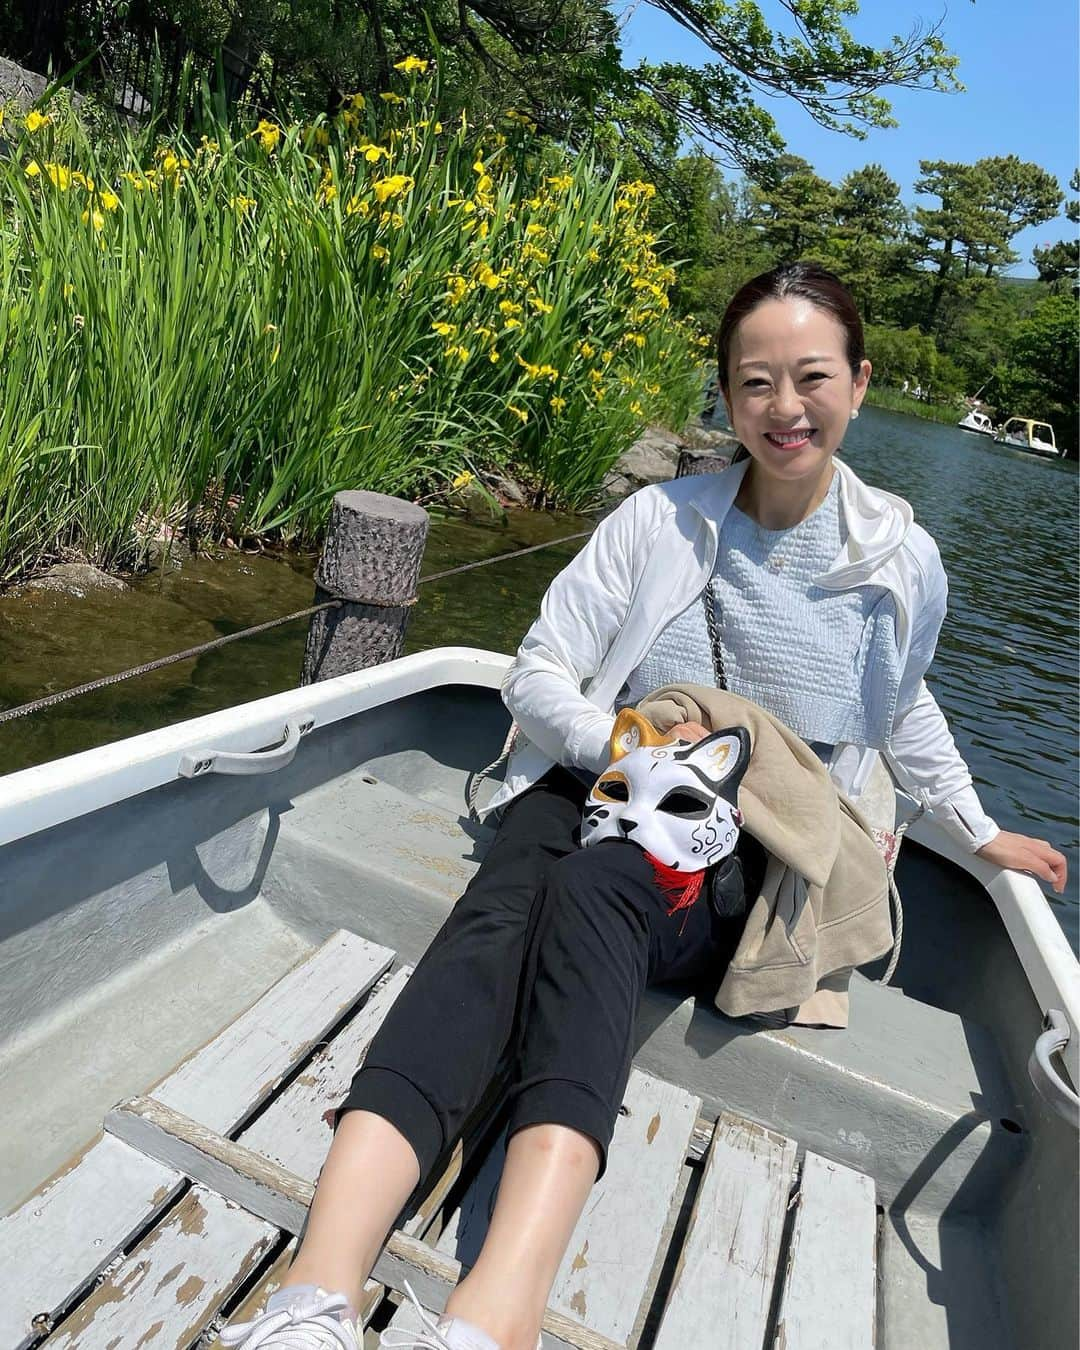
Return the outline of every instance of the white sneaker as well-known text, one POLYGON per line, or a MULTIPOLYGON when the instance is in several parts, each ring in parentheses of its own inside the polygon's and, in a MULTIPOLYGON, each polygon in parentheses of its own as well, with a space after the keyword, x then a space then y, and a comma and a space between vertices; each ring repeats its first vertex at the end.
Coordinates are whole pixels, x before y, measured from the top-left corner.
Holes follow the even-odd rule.
MULTIPOLYGON (((457 1317, 445 1316, 436 1322, 424 1309, 406 1280, 405 1289, 412 1304, 412 1314, 419 1323, 419 1330, 388 1327, 381 1335, 379 1345, 387 1350, 500 1350, 499 1344, 475 1325, 457 1317)), ((542 1349, 542 1340, 538 1339, 537 1350, 542 1349)))
POLYGON ((272 1296, 263 1312, 250 1322, 234 1324, 221 1330, 220 1341, 223 1346, 236 1346, 248 1350, 360 1350, 360 1333, 345 1295, 307 1286, 282 1289, 272 1296))

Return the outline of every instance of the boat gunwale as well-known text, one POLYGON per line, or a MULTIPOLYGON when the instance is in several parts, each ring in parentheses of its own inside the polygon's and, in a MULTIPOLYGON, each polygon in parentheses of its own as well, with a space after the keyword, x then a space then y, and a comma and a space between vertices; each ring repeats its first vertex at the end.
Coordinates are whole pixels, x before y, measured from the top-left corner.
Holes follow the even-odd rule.
MULTIPOLYGON (((498 691, 513 659, 505 654, 468 647, 442 647, 419 652, 382 665, 250 701, 41 764, 0 777, 0 847, 178 780, 181 758, 195 751, 253 752, 281 741, 286 721, 309 720, 319 729, 384 704, 453 683, 498 691)), ((961 849, 942 829, 924 817, 913 822, 908 834, 916 842, 968 872, 986 890, 995 905, 1042 1013, 1059 1008, 1070 1024, 1070 1040, 1061 1055, 1074 1086, 1080 1086, 1080 964, 1037 881, 1024 873, 1001 869, 961 849)))
POLYGON ((286 721, 312 721, 311 730, 324 727, 379 705, 448 684, 468 684, 497 690, 512 659, 502 654, 465 647, 441 647, 406 656, 381 665, 249 701, 0 776, 0 847, 117 802, 177 781, 182 757, 200 749, 250 754, 282 741, 286 721))

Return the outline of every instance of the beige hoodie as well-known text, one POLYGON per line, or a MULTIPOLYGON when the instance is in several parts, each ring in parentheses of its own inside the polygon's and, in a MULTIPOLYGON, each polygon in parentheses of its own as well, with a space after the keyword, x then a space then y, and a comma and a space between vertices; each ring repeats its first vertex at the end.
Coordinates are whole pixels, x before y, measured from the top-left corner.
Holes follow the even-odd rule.
POLYGON ((788 1009, 791 1022, 841 1027, 848 1025, 847 990, 851 969, 884 955, 892 945, 887 871, 866 822, 834 786, 824 766, 808 745, 764 709, 737 695, 705 686, 672 684, 653 691, 637 710, 662 732, 686 721, 698 721, 714 731, 737 725, 746 727, 752 739, 751 758, 738 792, 744 827, 766 848, 768 859, 760 895, 749 898, 745 929, 714 1001, 719 1010, 732 1017, 788 1009))

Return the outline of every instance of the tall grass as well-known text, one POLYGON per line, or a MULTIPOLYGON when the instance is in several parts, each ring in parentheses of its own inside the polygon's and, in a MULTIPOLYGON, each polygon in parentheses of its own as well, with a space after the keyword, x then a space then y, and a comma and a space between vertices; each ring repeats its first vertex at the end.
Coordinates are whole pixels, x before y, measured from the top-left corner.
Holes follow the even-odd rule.
POLYGON ((958 403, 944 405, 918 400, 894 388, 878 384, 871 384, 866 395, 866 404, 943 424, 956 425, 964 414, 964 407, 958 403))
POLYGON ((672 271, 659 263, 647 225, 650 188, 534 148, 520 118, 497 127, 441 126, 415 74, 396 101, 354 99, 337 119, 305 125, 212 128, 214 135, 153 145, 129 134, 94 144, 64 108, 19 124, 0 175, 0 582, 58 555, 77 553, 105 566, 130 562, 161 520, 200 530, 308 541, 320 532, 333 492, 353 486, 413 496, 493 466, 509 466, 549 503, 582 507, 644 421, 683 422, 699 397, 699 345, 666 307, 672 271))

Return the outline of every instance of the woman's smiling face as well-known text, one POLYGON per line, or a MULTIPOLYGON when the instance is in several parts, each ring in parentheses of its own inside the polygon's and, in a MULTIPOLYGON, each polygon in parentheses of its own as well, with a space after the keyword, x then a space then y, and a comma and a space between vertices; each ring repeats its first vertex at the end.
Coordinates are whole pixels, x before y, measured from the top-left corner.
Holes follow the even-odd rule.
POLYGON ((845 330, 836 318, 803 298, 764 300, 739 323, 732 340, 725 400, 734 432, 766 475, 790 481, 822 472, 842 442, 853 411, 862 403, 872 368, 865 359, 854 377, 845 350, 845 330))

